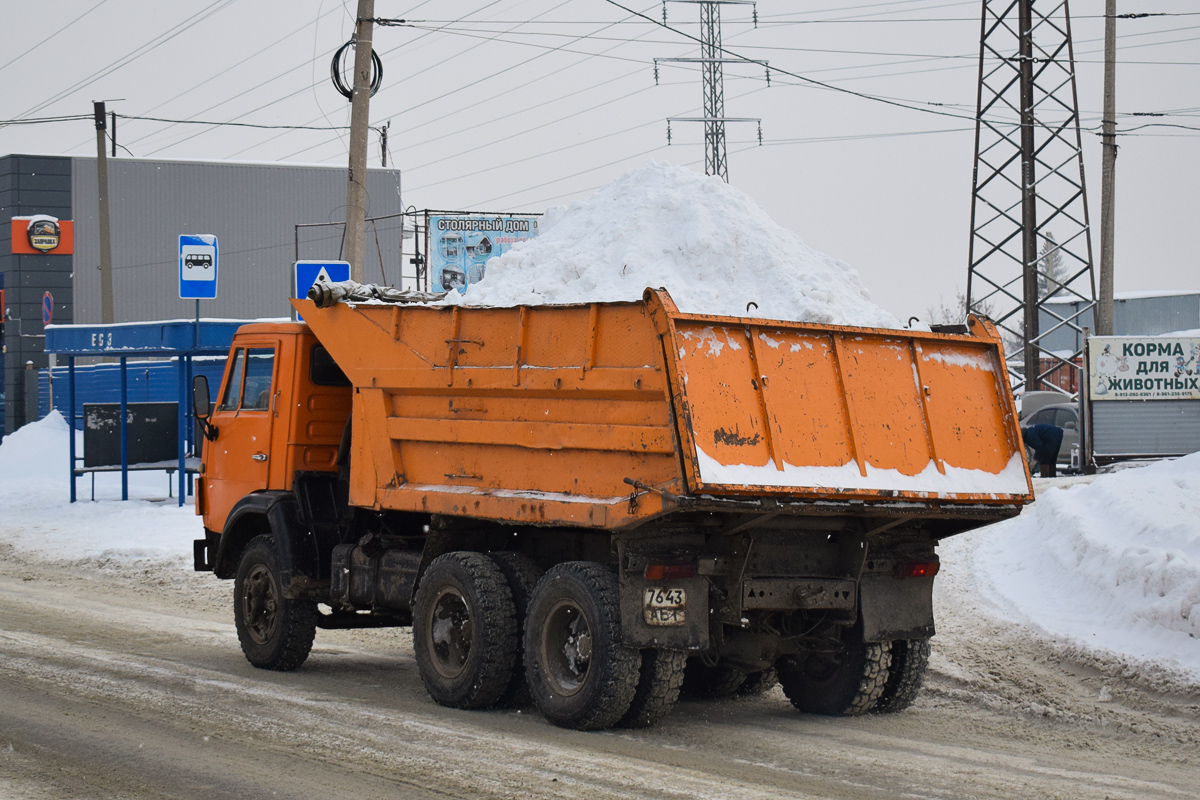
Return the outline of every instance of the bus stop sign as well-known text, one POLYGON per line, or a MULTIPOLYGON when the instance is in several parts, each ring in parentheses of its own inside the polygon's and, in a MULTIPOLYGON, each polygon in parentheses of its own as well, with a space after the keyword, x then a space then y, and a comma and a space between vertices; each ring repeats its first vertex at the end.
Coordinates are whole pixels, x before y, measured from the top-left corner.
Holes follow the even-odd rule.
POLYGON ((212 234, 179 235, 179 296, 184 299, 214 299, 217 294, 218 248, 217 237, 212 234))

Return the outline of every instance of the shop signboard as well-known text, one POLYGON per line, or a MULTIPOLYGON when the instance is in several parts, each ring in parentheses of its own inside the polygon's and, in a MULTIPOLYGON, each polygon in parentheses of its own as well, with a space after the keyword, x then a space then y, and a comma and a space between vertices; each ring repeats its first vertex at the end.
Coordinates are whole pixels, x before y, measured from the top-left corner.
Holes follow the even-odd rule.
POLYGON ((429 253, 432 266, 431 289, 436 292, 447 291, 454 289, 465 292, 469 286, 483 279, 487 261, 506 252, 519 242, 534 238, 538 233, 538 218, 530 215, 462 214, 433 214, 428 217, 429 253))
POLYGON ((1089 397, 1094 402, 1125 400, 1200 400, 1200 338, 1164 336, 1114 336, 1110 337, 1091 337, 1089 341, 1089 397))

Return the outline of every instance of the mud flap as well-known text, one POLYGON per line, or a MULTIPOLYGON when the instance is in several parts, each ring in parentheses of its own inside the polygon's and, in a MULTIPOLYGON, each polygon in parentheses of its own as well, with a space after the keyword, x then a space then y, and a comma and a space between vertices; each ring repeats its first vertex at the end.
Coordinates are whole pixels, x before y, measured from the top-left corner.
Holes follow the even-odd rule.
POLYGON ((935 634, 932 601, 933 577, 927 577, 899 579, 891 576, 864 575, 860 583, 860 606, 864 629, 864 640, 870 642, 917 639, 931 637, 935 634))
POLYGON ((708 581, 705 577, 660 581, 646 580, 640 571, 622 571, 620 578, 620 597, 622 636, 625 644, 637 648, 659 648, 675 650, 700 650, 708 647, 710 606, 708 581), (653 604, 677 589, 686 600, 682 605, 673 605, 669 608, 653 604), (658 594, 657 598, 647 598, 648 592, 658 594))

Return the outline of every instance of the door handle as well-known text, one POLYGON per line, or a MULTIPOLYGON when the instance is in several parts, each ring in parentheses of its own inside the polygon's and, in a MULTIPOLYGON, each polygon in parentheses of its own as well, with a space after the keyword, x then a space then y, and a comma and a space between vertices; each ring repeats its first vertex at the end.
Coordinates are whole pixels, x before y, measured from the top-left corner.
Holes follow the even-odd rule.
POLYGON ((268 457, 265 453, 259 452, 254 454, 250 457, 256 461, 263 462, 267 461, 268 457))

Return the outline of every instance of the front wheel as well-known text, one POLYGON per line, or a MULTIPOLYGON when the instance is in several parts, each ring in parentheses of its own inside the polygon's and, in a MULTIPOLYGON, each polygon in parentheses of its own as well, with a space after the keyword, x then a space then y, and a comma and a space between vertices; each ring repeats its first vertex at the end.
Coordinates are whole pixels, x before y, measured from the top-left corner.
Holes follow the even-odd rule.
POLYGON ((876 643, 864 641, 861 622, 852 627, 842 628, 840 636, 840 644, 825 651, 801 652, 777 661, 778 678, 785 694, 796 708, 806 712, 830 716, 853 716, 865 714, 873 710, 882 696, 888 679, 891 656, 890 642, 876 643))
POLYGON ((535 703, 550 722, 561 727, 586 730, 608 728, 621 721, 630 708, 638 687, 642 653, 623 644, 621 635, 618 579, 612 570, 594 562, 567 562, 554 567, 541 579, 531 599, 526 624, 524 656, 528 684, 535 703))
POLYGON ((260 535, 251 540, 243 551, 234 583, 234 608, 235 624, 242 649, 249 662, 259 668, 280 671, 296 670, 307 659, 314 641, 318 611, 316 601, 284 598, 282 591, 278 554, 271 535, 260 535))
POLYGON ((414 602, 413 627, 413 646, 418 669, 426 690, 435 701, 444 706, 464 709, 489 707, 501 700, 513 679, 517 649, 517 620, 511 591, 500 567, 486 554, 462 551, 444 554, 433 561, 420 579, 414 602))

